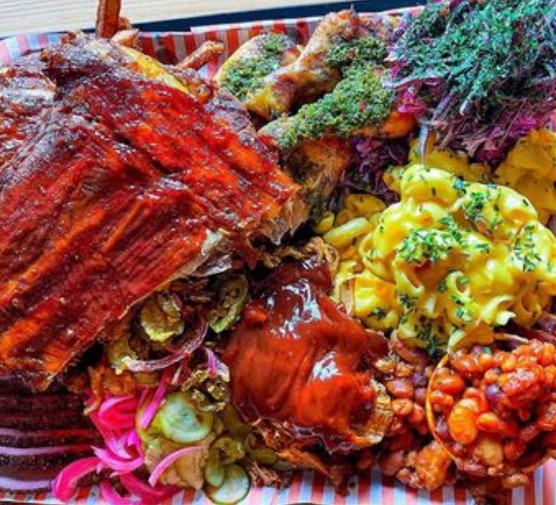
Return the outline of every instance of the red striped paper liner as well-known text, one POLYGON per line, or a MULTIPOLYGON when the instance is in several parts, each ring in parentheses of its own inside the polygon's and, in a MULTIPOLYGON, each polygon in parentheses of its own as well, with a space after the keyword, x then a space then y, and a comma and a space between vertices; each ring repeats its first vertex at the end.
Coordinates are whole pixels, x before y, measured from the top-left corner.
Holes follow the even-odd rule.
MULTIPOLYGON (((316 17, 273 20, 246 23, 226 24, 213 25, 193 28, 191 32, 169 32, 141 33, 140 40, 144 51, 148 54, 160 57, 168 61, 174 60, 179 61, 194 50, 203 42, 207 40, 222 40, 225 44, 225 50, 219 60, 218 65, 226 59, 243 43, 250 38, 263 32, 270 32, 285 33, 301 44, 305 44, 320 18, 316 17)), ((12 37, 0 41, 0 65, 7 64, 22 56, 49 46, 60 40, 61 34, 31 34, 12 37)), ((410 11, 414 11, 419 8, 413 8, 396 11, 389 11, 388 14, 398 16, 410 11)))
MULTIPOLYGON (((370 474, 353 480, 347 495, 337 494, 329 482, 320 475, 310 472, 301 472, 297 473, 290 487, 281 490, 271 487, 263 487, 253 488, 246 498, 237 505, 287 505, 297 503, 308 503, 320 505, 426 505, 433 504, 462 505, 472 505, 473 501, 468 490, 460 486, 448 486, 432 491, 411 489, 392 479, 381 475, 376 468, 370 474)), ((556 505, 554 478, 556 474, 556 461, 550 461, 536 471, 528 486, 510 491, 512 505, 556 505)), ((14 493, 0 492, 0 503, 38 503, 44 505, 60 504, 49 493, 14 493)), ((186 490, 165 501, 163 505, 210 505, 213 503, 200 491, 186 490)), ((109 505, 99 497, 97 488, 81 489, 77 497, 70 503, 78 505, 109 505)))
MULTIPOLYGON (((469 505, 473 503, 469 491, 460 486, 450 486, 431 492, 412 489, 381 475, 375 467, 368 475, 354 479, 348 496, 338 495, 329 482, 320 475, 309 472, 298 472, 289 488, 281 490, 269 487, 253 488, 249 494, 239 505, 286 505, 294 503, 308 503, 321 505, 421 505, 441 503, 452 505, 469 505)), ((166 61, 178 61, 193 51, 205 40, 220 40, 225 42, 226 50, 219 60, 208 69, 208 76, 212 75, 221 63, 243 43, 250 38, 263 32, 285 33, 301 44, 305 44, 320 18, 307 18, 275 20, 247 23, 215 25, 195 28, 191 32, 177 33, 142 33, 140 37, 143 51, 166 61)), ((550 461, 536 471, 530 485, 511 492, 512 505, 556 505, 555 477, 556 473, 556 461, 550 461)), ((0 65, 7 64, 22 56, 60 42, 61 34, 32 34, 13 37, 0 41, 0 65)), ((44 505, 59 504, 49 493, 8 493, 0 491, 0 502, 35 503, 44 505)), ((201 491, 184 490, 161 505, 212 505, 201 491)), ((105 505, 104 501, 99 496, 97 488, 81 489, 72 503, 79 505, 105 505)), ((417 11, 419 7, 401 10, 388 11, 388 14, 398 16, 417 11)))

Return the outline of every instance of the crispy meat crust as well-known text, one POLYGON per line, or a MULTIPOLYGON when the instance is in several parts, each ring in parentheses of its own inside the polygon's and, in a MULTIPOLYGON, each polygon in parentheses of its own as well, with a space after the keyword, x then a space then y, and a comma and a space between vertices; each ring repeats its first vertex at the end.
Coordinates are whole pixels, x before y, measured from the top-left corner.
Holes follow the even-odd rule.
POLYGON ((47 75, 58 84, 58 101, 40 126, 40 131, 4 167, 0 180, 0 345, 0 375, 17 375, 32 388, 41 389, 95 341, 102 328, 124 315, 129 307, 169 280, 194 272, 224 235, 237 250, 246 249, 249 236, 254 233, 262 220, 277 216, 281 207, 298 189, 270 158, 267 149, 254 137, 247 142, 191 96, 160 81, 149 80, 123 66, 113 55, 116 46, 80 37, 44 54, 47 75))

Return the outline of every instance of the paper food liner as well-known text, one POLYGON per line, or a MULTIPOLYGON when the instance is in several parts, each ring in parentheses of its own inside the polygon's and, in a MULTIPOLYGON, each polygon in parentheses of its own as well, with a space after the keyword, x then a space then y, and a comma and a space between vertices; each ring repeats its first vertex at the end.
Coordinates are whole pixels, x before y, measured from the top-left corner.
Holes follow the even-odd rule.
MULTIPOLYGON (((337 494, 332 486, 324 477, 313 472, 297 472, 290 487, 281 490, 271 487, 253 488, 240 505, 291 505, 295 504, 340 505, 419 505, 438 503, 464 505, 473 503, 470 492, 462 486, 446 486, 431 492, 411 489, 396 481, 381 474, 376 467, 366 474, 352 479, 347 496, 337 494)), ((300 44, 306 43, 320 18, 310 18, 288 19, 198 27, 189 32, 175 33, 141 33, 140 40, 143 51, 166 62, 179 61, 207 40, 222 40, 225 44, 226 50, 219 60, 211 63, 204 70, 205 75, 212 76, 226 58, 247 40, 261 33, 270 31, 286 33, 300 44)), ((536 470, 528 486, 510 491, 499 490, 511 496, 511 502, 516 505, 556 505, 555 479, 556 473, 556 461, 550 461, 536 470)), ((62 34, 35 34, 16 36, 0 41, 0 66, 11 62, 19 57, 60 42, 62 34)), ((52 504, 61 503, 47 493, 8 493, 0 491, 0 503, 6 502, 52 504)), ((212 503, 201 491, 185 490, 165 501, 163 505, 208 505, 212 503)), ((106 503, 99 495, 98 488, 82 488, 71 503, 82 505, 97 505, 106 503)), ((389 11, 389 14, 404 15, 420 8, 389 11)))

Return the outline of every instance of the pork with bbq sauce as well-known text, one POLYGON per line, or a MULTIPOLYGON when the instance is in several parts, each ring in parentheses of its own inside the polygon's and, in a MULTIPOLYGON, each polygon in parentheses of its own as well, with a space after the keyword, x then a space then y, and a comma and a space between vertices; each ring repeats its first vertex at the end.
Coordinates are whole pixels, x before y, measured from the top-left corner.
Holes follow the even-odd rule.
MULTIPOLYGON (((299 187, 278 167, 274 154, 247 128, 235 131, 237 120, 206 104, 213 95, 191 71, 166 68, 149 58, 115 44, 86 36, 71 36, 63 43, 42 53, 40 62, 29 60, 28 70, 45 76, 17 82, 47 89, 21 120, 29 124, 20 132, 3 121, 0 138, 13 138, 18 145, 15 155, 5 142, 0 187, 0 340, 0 376, 18 378, 29 387, 40 391, 96 341, 102 329, 123 316, 130 307, 173 279, 194 273, 204 262, 226 250, 253 257, 251 239, 269 232, 276 241, 289 225, 272 226, 272 221, 280 221, 296 196, 299 187)), ((24 71, 17 67, 13 79, 24 71)))
POLYGON ((381 440, 392 418, 389 399, 373 379, 374 372, 373 363, 388 351, 387 341, 379 334, 365 330, 362 325, 345 314, 327 295, 333 281, 328 264, 311 260, 285 264, 274 271, 256 287, 254 299, 245 307, 241 321, 232 332, 222 357, 230 369, 233 402, 245 420, 257 428, 268 445, 295 466, 314 468, 324 473, 338 485, 342 484, 348 462, 343 456, 370 447, 381 440))

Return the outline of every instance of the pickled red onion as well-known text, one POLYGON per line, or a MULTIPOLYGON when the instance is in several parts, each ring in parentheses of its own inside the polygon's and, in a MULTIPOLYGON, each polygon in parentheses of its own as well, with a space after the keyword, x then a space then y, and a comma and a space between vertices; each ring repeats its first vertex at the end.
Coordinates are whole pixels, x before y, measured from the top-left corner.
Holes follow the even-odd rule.
MULTIPOLYGON (((100 485, 102 498, 113 505, 133 505, 138 504, 155 505, 176 493, 179 489, 174 486, 155 485, 166 468, 184 453, 199 448, 188 448, 184 451, 177 451, 162 460, 155 470, 155 476, 152 480, 153 484, 144 482, 132 473, 144 465, 144 454, 142 442, 136 429, 136 420, 137 412, 142 410, 142 406, 147 404, 138 426, 146 430, 164 400, 173 370, 165 369, 156 389, 146 387, 136 395, 119 395, 104 397, 90 413, 91 420, 103 438, 104 447, 92 447, 95 456, 79 460, 69 465, 60 472, 54 482, 55 496, 62 501, 69 501, 75 493, 80 479, 91 472, 112 471, 111 476, 117 477, 130 495, 121 496, 109 481, 103 481, 100 485)), ((197 338, 204 338, 204 329, 197 338)))
POLYGON ((132 473, 121 475, 120 480, 123 486, 131 493, 140 497, 145 504, 150 503, 156 504, 160 503, 180 490, 177 486, 167 486, 159 485, 153 487, 138 478, 132 473))
POLYGON ((172 453, 167 456, 155 467, 150 476, 148 480, 149 484, 154 487, 164 472, 178 459, 184 455, 206 449, 207 445, 203 444, 204 445, 199 445, 190 447, 186 447, 178 450, 172 453))
POLYGON ((229 370, 227 366, 220 360, 217 357, 213 350, 207 347, 203 347, 207 355, 207 367, 211 378, 221 377, 225 380, 229 380, 229 370))
POLYGON ((182 360, 188 356, 199 347, 202 343, 209 325, 204 321, 202 321, 191 339, 185 342, 182 347, 173 353, 158 359, 150 360, 140 360, 125 356, 122 360, 127 369, 133 372, 151 372, 164 369, 182 360))
POLYGON ((127 395, 125 396, 116 396, 108 399, 102 402, 98 410, 98 418, 105 426, 109 427, 114 425, 120 428, 128 427, 132 427, 134 424, 135 413, 138 406, 138 400, 133 396, 127 395))
POLYGON ((94 456, 86 458, 80 459, 70 464, 60 471, 53 483, 53 495, 59 500, 65 502, 69 501, 74 495, 76 492, 79 481, 85 476, 96 471, 102 464, 99 458, 94 456))
MULTIPOLYGON (((166 393, 169 376, 169 369, 165 369, 163 373, 159 384, 156 389, 151 401, 144 411, 142 417, 139 422, 140 427, 143 429, 147 429, 159 408, 161 404, 164 399, 166 393)), ((145 395, 145 400, 148 399, 149 395, 145 395)))
POLYGON ((93 452, 102 462, 106 467, 118 473, 128 473, 138 469, 144 464, 144 456, 138 456, 133 459, 122 459, 113 454, 110 450, 94 447, 93 448, 93 452))

